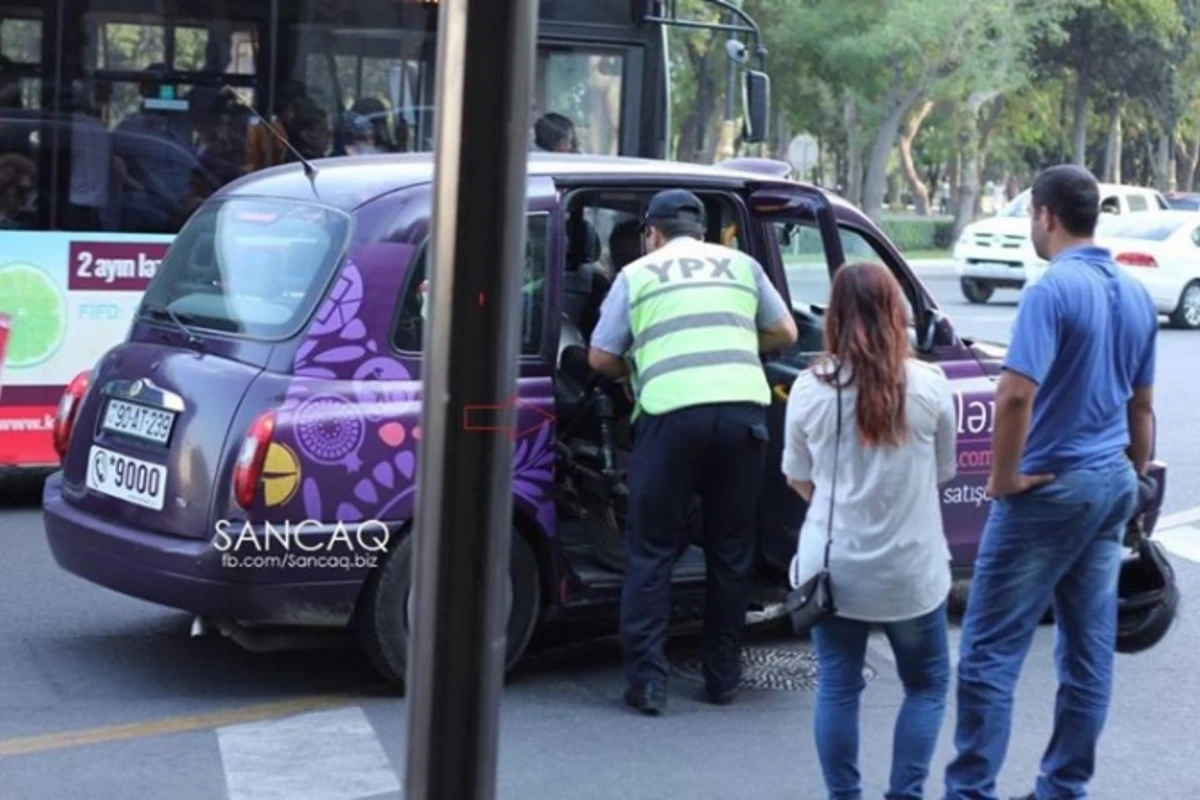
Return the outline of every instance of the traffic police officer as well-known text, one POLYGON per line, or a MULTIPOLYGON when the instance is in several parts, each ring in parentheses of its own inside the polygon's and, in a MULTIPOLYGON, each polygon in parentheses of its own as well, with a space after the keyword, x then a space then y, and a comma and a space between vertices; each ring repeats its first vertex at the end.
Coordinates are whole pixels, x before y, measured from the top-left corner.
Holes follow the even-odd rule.
POLYGON ((624 702, 646 715, 658 715, 665 705, 668 668, 665 651, 672 569, 688 545, 683 516, 693 497, 700 494, 707 567, 704 670, 708 701, 722 705, 732 701, 740 678, 741 637, 748 604, 756 534, 756 511, 767 441, 766 410, 771 396, 759 354, 794 344, 798 331, 789 310, 759 264, 745 253, 705 241, 705 206, 696 195, 683 189, 658 192, 649 203, 643 227, 647 254, 624 268, 613 283, 591 341, 589 364, 594 370, 614 378, 630 377, 636 396, 633 452, 628 472, 628 565, 622 598, 620 624, 628 684, 624 702))

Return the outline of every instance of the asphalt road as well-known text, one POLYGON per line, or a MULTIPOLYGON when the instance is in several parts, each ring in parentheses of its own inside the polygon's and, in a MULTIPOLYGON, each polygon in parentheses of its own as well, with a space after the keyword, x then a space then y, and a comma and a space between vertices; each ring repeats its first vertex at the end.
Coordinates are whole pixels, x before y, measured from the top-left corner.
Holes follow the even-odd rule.
MULTIPOLYGON (((253 655, 222 639, 190 639, 187 616, 120 596, 67 576, 54 565, 41 533, 35 483, 7 484, 0 512, 0 800, 118 800, 131 797, 180 800, 350 800, 398 798, 405 751, 405 702, 385 695, 361 659, 351 649, 253 655)), ((805 645, 763 630, 749 648, 748 690, 734 707, 715 709, 695 700, 691 641, 679 640, 674 657, 679 670, 668 715, 655 721, 626 714, 619 703, 621 678, 616 650, 603 643, 564 653, 545 647, 510 681, 503 700, 499 798, 750 800, 823 797, 811 732, 813 667, 805 645)), ((1153 652, 1118 661, 1118 685, 1091 797, 1097 800, 1189 800, 1200 796, 1200 741, 1195 734, 1200 715, 1200 623, 1186 603, 1183 617, 1169 639, 1153 652)), ((1158 367, 1159 455, 1171 465, 1167 507, 1173 529, 1162 534, 1171 546, 1185 599, 1200 593, 1200 531, 1188 527, 1186 510, 1200 505, 1195 424, 1188 413, 1200 381, 1184 350, 1196 351, 1200 335, 1164 330, 1158 367)), ((1001 797, 1030 790, 1048 734, 1055 687, 1052 628, 1044 628, 1037 637, 1022 680, 1001 797)), ((883 795, 899 689, 887 645, 876 639, 868 654, 870 682, 863 703, 862 764, 868 798, 883 795)), ((930 285, 964 333, 1004 341, 1014 312, 1016 295, 979 307, 966 305, 952 280, 931 278, 930 285)), ((927 792, 937 798, 953 732, 950 712, 927 792)))

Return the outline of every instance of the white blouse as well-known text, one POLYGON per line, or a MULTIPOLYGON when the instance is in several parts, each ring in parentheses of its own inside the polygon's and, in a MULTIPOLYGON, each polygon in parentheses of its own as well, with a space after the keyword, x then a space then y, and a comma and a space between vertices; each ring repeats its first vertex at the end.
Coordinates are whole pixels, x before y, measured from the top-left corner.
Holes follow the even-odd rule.
MULTIPOLYGON (((944 532, 937 486, 956 475, 956 413, 951 385, 940 368, 911 358, 907 365, 906 414, 908 433, 906 441, 897 447, 865 447, 859 439, 855 422, 856 386, 842 388, 842 432, 838 456, 830 569, 835 604, 839 617, 874 622, 901 621, 926 614, 946 600, 951 585, 950 554, 944 532)), ((817 380, 810 369, 796 379, 788 398, 782 468, 788 480, 813 482, 814 490, 790 572, 793 589, 813 577, 822 567, 829 515, 837 417, 837 389, 817 380)))

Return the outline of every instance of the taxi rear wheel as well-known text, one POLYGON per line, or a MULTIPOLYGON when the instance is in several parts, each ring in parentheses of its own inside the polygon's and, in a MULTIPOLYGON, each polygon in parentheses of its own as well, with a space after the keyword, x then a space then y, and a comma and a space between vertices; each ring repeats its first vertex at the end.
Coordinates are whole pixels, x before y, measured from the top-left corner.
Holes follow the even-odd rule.
MULTIPOLYGON (((405 687, 411 624, 415 610, 412 582, 413 541, 410 533, 386 558, 383 564, 369 577, 359 602, 357 625, 360 644, 370 665, 386 681, 401 692, 405 687)), ((515 528, 511 534, 512 552, 506 598, 508 621, 506 636, 506 672, 520 660, 532 637, 541 614, 542 598, 537 560, 532 548, 515 528)))

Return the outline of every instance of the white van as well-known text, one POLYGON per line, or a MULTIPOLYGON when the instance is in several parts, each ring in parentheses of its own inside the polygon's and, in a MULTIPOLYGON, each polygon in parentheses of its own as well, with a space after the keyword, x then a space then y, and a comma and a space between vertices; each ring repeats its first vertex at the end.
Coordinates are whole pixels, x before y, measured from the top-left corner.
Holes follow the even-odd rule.
MULTIPOLYGON (((968 225, 961 234, 953 249, 952 257, 961 282, 963 294, 971 303, 986 303, 997 288, 1020 288, 1040 277, 1047 265, 1034 251, 1030 237, 1029 191, 1025 190, 997 215, 968 225)), ((1120 215, 1168 209, 1170 205, 1157 190, 1124 185, 1100 184, 1102 213, 1120 215)))

